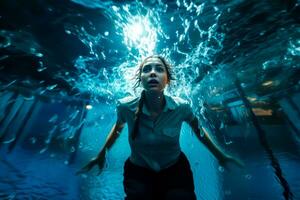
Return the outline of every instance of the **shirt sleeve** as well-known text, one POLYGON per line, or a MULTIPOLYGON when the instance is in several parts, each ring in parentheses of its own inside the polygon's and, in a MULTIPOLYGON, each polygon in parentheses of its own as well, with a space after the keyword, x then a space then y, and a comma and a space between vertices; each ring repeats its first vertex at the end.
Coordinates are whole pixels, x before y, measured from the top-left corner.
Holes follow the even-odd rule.
POLYGON ((183 120, 187 122, 189 122, 193 121, 196 117, 194 113, 192 108, 189 103, 184 103, 183 106, 184 119, 183 120))
POLYGON ((118 100, 117 102, 116 108, 117 116, 117 121, 122 122, 120 123, 124 123, 126 122, 125 113, 124 105, 122 105, 118 100))

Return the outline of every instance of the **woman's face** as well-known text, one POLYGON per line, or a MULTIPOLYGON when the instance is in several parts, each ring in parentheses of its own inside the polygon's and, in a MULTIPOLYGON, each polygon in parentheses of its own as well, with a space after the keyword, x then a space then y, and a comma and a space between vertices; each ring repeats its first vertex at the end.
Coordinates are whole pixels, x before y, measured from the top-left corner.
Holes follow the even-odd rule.
POLYGON ((163 91, 166 86, 169 82, 167 73, 166 68, 160 59, 155 57, 151 57, 146 60, 143 65, 141 71, 141 83, 145 90, 148 91, 163 91))

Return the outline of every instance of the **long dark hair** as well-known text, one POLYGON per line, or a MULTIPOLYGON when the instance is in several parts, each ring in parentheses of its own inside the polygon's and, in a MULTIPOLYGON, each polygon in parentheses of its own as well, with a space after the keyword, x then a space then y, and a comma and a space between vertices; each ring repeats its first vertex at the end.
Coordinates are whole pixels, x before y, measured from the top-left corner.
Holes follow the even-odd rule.
MULTIPOLYGON (((144 60, 139 66, 137 72, 135 76, 136 82, 134 85, 134 89, 136 89, 139 85, 140 87, 141 79, 141 74, 143 66, 148 58, 158 58, 162 62, 166 69, 168 81, 169 84, 171 80, 174 80, 172 71, 171 70, 171 65, 167 62, 165 58, 159 55, 153 55, 144 59, 144 60)), ((145 99, 145 90, 143 90, 141 94, 141 95, 137 108, 135 112, 134 120, 134 124, 131 136, 133 141, 135 139, 137 135, 139 130, 138 131, 139 125, 140 117, 144 103, 145 99)))
POLYGON ((141 94, 141 97, 138 104, 137 108, 135 112, 134 120, 134 124, 131 137, 132 137, 133 141, 136 137, 138 132, 140 118, 140 114, 142 110, 144 104, 145 96, 145 90, 143 90, 141 94))

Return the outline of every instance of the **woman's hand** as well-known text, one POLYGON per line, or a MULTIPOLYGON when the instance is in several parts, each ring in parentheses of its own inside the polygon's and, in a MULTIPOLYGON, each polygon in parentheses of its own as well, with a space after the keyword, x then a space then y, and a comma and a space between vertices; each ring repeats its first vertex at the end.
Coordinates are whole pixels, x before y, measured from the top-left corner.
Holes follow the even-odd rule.
POLYGON ((88 172, 95 166, 98 165, 99 171, 98 175, 99 174, 100 174, 102 169, 104 165, 105 159, 105 153, 103 153, 99 154, 96 158, 91 159, 87 165, 86 165, 78 171, 76 172, 76 176, 77 175, 88 172))

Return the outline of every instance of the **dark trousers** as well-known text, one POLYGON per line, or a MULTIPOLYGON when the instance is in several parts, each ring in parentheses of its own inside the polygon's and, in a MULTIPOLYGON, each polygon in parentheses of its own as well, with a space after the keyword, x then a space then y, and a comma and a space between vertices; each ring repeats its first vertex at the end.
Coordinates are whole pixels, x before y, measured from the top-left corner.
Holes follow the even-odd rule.
POLYGON ((185 155, 181 153, 179 160, 173 165, 169 167, 158 172, 142 167, 136 165, 132 163, 129 159, 125 162, 124 169, 124 188, 126 195, 125 199, 128 200, 188 200, 197 200, 194 191, 194 187, 193 178, 189 163, 185 155))

